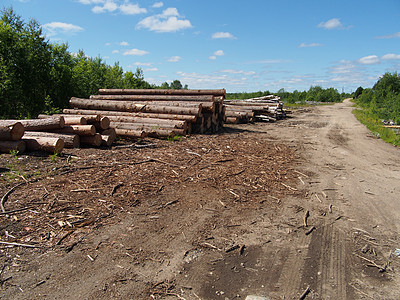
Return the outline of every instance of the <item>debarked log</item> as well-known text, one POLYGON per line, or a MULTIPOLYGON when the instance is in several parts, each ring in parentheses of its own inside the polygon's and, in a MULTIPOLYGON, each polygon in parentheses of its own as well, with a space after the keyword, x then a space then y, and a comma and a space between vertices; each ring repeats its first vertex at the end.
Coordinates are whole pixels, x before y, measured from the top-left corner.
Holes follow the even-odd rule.
POLYGON ((52 132, 65 133, 71 133, 76 134, 80 136, 88 136, 93 135, 96 133, 96 129, 94 125, 68 125, 61 129, 55 130, 52 132))
POLYGON ((61 153, 64 147, 64 143, 63 139, 52 137, 32 137, 28 138, 24 138, 22 139, 26 144, 26 146, 27 150, 34 151, 42 151, 56 153, 61 153))

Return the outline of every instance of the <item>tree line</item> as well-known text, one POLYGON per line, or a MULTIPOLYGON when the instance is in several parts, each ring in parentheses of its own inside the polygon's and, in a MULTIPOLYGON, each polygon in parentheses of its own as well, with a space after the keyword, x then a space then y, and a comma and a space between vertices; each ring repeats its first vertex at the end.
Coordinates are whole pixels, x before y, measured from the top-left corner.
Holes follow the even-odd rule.
POLYGON ((186 84, 184 87, 178 79, 170 83, 164 82, 159 86, 151 84, 144 80, 143 71, 138 67, 135 72, 125 71, 117 62, 113 66, 106 64, 101 57, 90 58, 81 50, 77 53, 70 53, 67 44, 50 43, 43 35, 41 27, 36 20, 31 20, 27 23, 10 8, 1 10, 0 29, 0 118, 34 118, 40 113, 54 113, 68 106, 68 101, 72 96, 86 98, 93 94, 97 94, 99 88, 109 88, 142 89, 153 88, 176 89, 188 88, 186 84))
POLYGON ((345 97, 350 97, 350 94, 346 94, 344 93, 340 94, 336 89, 332 88, 325 89, 319 86, 311 86, 308 91, 301 91, 295 90, 291 92, 286 91, 283 89, 278 90, 276 93, 272 93, 269 91, 260 91, 252 93, 227 93, 227 99, 246 99, 264 96, 272 94, 281 97, 281 100, 285 102, 290 104, 299 103, 303 104, 309 102, 338 102, 342 101, 345 97))
POLYGON ((400 124, 400 76, 397 72, 393 73, 388 72, 383 75, 374 85, 372 88, 365 88, 360 87, 355 91, 354 96, 356 103, 367 110, 373 116, 385 120, 393 120, 396 124, 400 124))

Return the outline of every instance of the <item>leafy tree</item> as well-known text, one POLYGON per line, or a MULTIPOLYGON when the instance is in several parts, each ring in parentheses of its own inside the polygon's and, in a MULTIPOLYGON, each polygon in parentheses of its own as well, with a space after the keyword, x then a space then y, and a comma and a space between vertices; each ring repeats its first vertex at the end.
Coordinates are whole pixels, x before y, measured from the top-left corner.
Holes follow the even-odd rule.
POLYGON ((175 80, 171 83, 170 88, 173 89, 182 89, 183 87, 180 81, 179 80, 175 80))
POLYGON ((360 97, 363 91, 363 89, 361 86, 357 88, 353 95, 353 99, 356 99, 360 97))

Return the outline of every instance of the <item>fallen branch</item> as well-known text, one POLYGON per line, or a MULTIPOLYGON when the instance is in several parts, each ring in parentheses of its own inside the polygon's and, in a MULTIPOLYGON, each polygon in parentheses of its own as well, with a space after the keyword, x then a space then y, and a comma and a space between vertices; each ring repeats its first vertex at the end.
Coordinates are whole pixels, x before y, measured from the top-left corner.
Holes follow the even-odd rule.
POLYGON ((302 300, 304 300, 311 290, 309 285, 304 292, 302 294, 299 299, 302 300))
POLYGON ((22 182, 13 187, 8 191, 5 193, 0 202, 0 207, 3 213, 7 213, 6 212, 4 205, 8 198, 11 193, 18 187, 27 183, 28 182, 22 182))
POLYGON ((305 228, 306 227, 308 226, 308 221, 307 223, 308 219, 308 218, 310 215, 309 211, 307 210, 304 216, 303 223, 305 228))
POLYGON ((18 246, 30 248, 42 248, 39 246, 32 245, 26 244, 24 244, 12 242, 6 242, 0 241, 0 244, 8 245, 13 246, 18 246))
POLYGON ((312 233, 316 228, 317 227, 313 226, 304 234, 307 235, 308 235, 312 233))

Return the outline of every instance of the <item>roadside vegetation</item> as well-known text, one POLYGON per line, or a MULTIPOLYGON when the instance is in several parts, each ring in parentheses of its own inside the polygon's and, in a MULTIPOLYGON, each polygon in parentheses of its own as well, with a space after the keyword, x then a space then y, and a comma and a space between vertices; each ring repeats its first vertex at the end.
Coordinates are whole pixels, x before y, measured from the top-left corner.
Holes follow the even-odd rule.
POLYGON ((340 102, 344 99, 349 97, 352 95, 344 93, 340 94, 336 89, 332 88, 325 89, 319 86, 311 86, 308 91, 300 91, 296 90, 292 92, 289 92, 282 89, 274 93, 267 91, 262 92, 262 91, 250 93, 227 93, 226 99, 247 99, 251 98, 260 97, 273 94, 280 97, 283 102, 287 105, 292 106, 302 106, 312 104, 340 102))
POLYGON ((109 65, 100 57, 90 58, 81 50, 77 53, 69 52, 67 44, 50 43, 43 35, 41 27, 37 21, 31 20, 27 23, 10 8, 1 10, 0 21, 0 118, 34 118, 40 113, 55 113, 68 106, 68 101, 72 96, 86 98, 93 94, 97 94, 99 88, 154 88, 177 89, 188 88, 181 84, 179 80, 175 80, 170 83, 165 82, 158 86, 149 83, 144 80, 143 71, 138 67, 135 72, 123 70, 119 64, 109 65))
POLYGON ((354 101, 359 109, 354 110, 354 113, 358 120, 362 123, 378 137, 388 142, 397 146, 400 146, 400 135, 392 129, 386 128, 385 129, 384 124, 400 125, 400 75, 396 73, 386 73, 377 81, 373 87, 364 89, 360 87, 354 92, 354 101))

